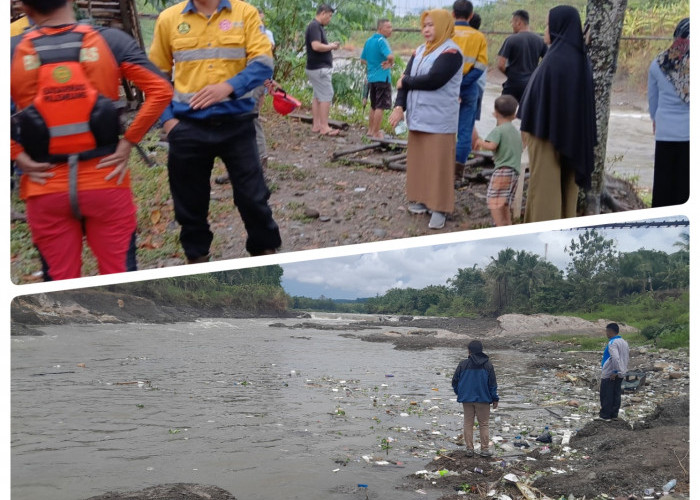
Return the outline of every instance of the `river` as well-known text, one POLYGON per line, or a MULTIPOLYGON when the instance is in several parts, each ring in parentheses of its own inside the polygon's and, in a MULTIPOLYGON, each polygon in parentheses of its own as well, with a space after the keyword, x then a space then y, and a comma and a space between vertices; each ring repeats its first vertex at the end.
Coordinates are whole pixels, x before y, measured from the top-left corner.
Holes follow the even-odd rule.
MULTIPOLYGON (((232 492, 239 500, 270 499, 432 499, 439 493, 397 489, 405 477, 424 467, 440 448, 455 449, 453 437, 461 432, 461 407, 455 402, 450 383, 453 370, 466 352, 451 347, 424 351, 398 351, 389 343, 370 343, 339 335, 343 332, 269 327, 276 319, 212 319, 180 324, 79 325, 47 327, 42 337, 13 337, 11 344, 11 486, 13 499, 74 500, 116 490, 134 490, 162 483, 187 482, 216 485, 232 492), (377 465, 361 457, 385 457, 397 464, 377 465), (381 439, 391 437, 388 456, 381 448, 381 439)), ((526 367, 534 355, 511 351, 497 351, 492 354, 503 402, 495 414, 516 424, 544 425, 543 414, 529 403, 529 393, 551 390, 551 383, 526 367)), ((338 325, 346 321, 327 314, 313 321, 338 325)), ((288 326, 304 320, 282 320, 288 326)))

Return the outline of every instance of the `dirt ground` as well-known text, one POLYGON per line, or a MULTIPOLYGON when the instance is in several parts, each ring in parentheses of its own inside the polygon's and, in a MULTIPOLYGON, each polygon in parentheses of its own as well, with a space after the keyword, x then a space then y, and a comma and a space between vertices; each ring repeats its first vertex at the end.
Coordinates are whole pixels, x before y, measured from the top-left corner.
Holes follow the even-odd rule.
MULTIPOLYGON (((459 475, 440 477, 438 486, 447 493, 440 500, 453 500, 464 498, 464 494, 456 494, 458 490, 469 491, 470 496, 482 496, 494 489, 513 498, 524 496, 516 484, 503 477, 514 473, 521 481, 526 477, 537 478, 529 486, 554 499, 573 494, 577 498, 595 498, 602 494, 618 497, 644 496, 644 490, 651 488, 658 492, 670 478, 677 478, 676 495, 689 495, 689 482, 688 469, 689 403, 686 397, 665 402, 645 425, 633 430, 628 423, 621 421, 608 423, 591 421, 571 439, 571 448, 578 448, 577 453, 565 458, 560 455, 563 447, 552 444, 550 453, 542 454, 537 449, 516 460, 509 458, 486 459, 481 457, 466 457, 463 451, 453 452, 426 465, 428 471, 450 470, 460 471, 459 475), (483 469, 483 473, 475 472, 475 468, 483 469)), ((433 479, 419 478, 413 475, 407 478, 406 488, 434 488, 433 479)))
MULTIPOLYGON (((405 197, 405 173, 331 160, 333 153, 367 144, 365 125, 352 125, 336 137, 321 136, 311 132, 311 125, 292 118, 280 116, 266 106, 260 118, 267 137, 269 160, 264 173, 272 194, 269 202, 281 232, 283 252, 347 245, 490 227, 493 223, 486 201, 487 179, 483 178, 458 188, 455 193, 455 212, 449 216, 444 229, 434 230, 428 228, 429 215, 414 215, 407 212, 408 201, 405 197)), ((172 201, 166 192, 164 202, 158 201, 158 196, 135 200, 140 212, 148 214, 147 221, 142 218, 138 231, 138 268, 144 269, 182 265, 186 261, 177 239, 179 226, 174 219, 172 201)), ((246 231, 232 201, 231 185, 211 182, 210 222, 214 237, 211 249, 212 260, 248 257, 245 248, 246 231)), ((154 189, 159 193, 167 190, 166 149, 153 143, 143 145, 160 169, 155 177, 150 173, 135 173, 134 183, 142 176, 149 177, 154 189)), ((631 183, 608 176, 608 189, 625 209, 645 208, 631 183)), ((13 255, 12 278, 15 283, 33 282, 41 279, 39 258, 32 259, 33 265, 22 264, 26 255, 13 255)), ((217 162, 211 179, 226 173, 222 163, 217 162)), ((97 273, 93 264, 83 271, 89 275, 97 273)), ((18 220, 13 222, 13 228, 27 223, 18 220)), ((479 169, 469 169, 466 174, 476 174, 479 169)), ((365 158, 373 153, 369 151, 358 155, 365 158)), ((300 113, 310 113, 309 109, 302 109, 300 113)))
POLYGON ((670 478, 676 478, 675 497, 689 496, 688 454, 689 420, 689 401, 687 397, 668 400, 644 424, 633 429, 626 421, 606 422, 590 421, 571 440, 570 447, 575 451, 563 452, 563 446, 550 445, 551 452, 543 455, 537 448, 518 458, 499 457, 490 459, 479 457, 467 457, 463 451, 455 451, 426 464, 426 471, 433 472, 441 470, 459 471, 459 475, 449 475, 438 479, 407 476, 406 489, 429 489, 438 487, 446 493, 440 500, 455 500, 469 496, 483 496, 493 490, 513 498, 523 497, 522 491, 504 476, 514 473, 521 482, 526 477, 535 478, 529 486, 552 498, 573 497, 595 498, 603 494, 616 497, 629 498, 646 496, 643 490, 652 489, 658 493, 670 478), (475 473, 475 467, 484 471, 475 473))

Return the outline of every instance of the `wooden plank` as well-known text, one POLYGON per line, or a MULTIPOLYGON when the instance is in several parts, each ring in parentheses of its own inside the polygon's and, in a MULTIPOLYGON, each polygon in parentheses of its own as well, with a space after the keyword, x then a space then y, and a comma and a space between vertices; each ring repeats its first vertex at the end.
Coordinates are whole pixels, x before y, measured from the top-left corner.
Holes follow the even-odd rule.
POLYGON ((382 145, 377 142, 373 142, 359 147, 335 152, 332 154, 332 159, 336 159, 342 156, 359 152, 366 150, 376 148, 382 145))
POLYGON ((388 138, 385 138, 381 139, 372 139, 382 144, 389 145, 403 146, 407 146, 407 140, 388 138))

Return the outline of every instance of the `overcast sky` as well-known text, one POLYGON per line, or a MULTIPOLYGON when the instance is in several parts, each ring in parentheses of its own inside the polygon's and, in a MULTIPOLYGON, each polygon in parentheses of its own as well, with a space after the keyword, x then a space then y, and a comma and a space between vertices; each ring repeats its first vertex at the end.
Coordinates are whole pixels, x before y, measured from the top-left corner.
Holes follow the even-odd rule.
MULTIPOLYGON (((519 250, 525 250, 543 256, 547 250, 547 260, 563 270, 570 259, 564 249, 579 234, 579 230, 562 230, 467 242, 364 254, 360 255, 284 264, 283 285, 288 294, 317 298, 321 295, 336 299, 350 299, 375 296, 393 288, 422 288, 431 284, 442 285, 457 273, 457 269, 476 265, 483 268, 503 249, 509 247, 519 250)), ((680 233, 688 231, 687 227, 666 228, 616 229, 597 230, 606 237, 614 239, 620 252, 629 252, 642 248, 659 250, 672 253, 678 250, 674 245, 680 238, 680 233)))

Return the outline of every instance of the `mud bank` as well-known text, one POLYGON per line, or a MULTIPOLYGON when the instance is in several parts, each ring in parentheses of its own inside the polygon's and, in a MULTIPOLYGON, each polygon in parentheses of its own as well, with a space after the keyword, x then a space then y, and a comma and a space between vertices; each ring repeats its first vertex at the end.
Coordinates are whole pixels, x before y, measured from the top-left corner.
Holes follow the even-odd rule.
MULTIPOLYGON (((544 341, 539 340, 532 342, 536 338, 558 333, 575 334, 586 336, 600 336, 610 320, 600 319, 594 322, 575 317, 540 314, 533 315, 507 314, 496 318, 462 318, 428 317, 424 318, 380 316, 374 321, 361 321, 338 325, 331 325, 317 322, 289 325, 278 323, 269 326, 294 329, 301 328, 309 328, 344 331, 343 336, 359 339, 368 342, 385 342, 394 344, 396 349, 415 350, 449 347, 464 348, 470 340, 477 338, 485 341, 490 349, 496 350, 518 348, 529 350, 539 350, 544 341), (368 330, 372 332, 362 333, 368 330)), ((619 328, 623 334, 637 332, 637 328, 621 323, 619 328)))
POLYGON ((33 327, 53 325, 107 323, 123 323, 140 322, 162 324, 191 321, 204 317, 235 318, 274 317, 285 318, 296 317, 296 314, 285 311, 263 311, 256 313, 217 306, 211 307, 176 307, 158 303, 150 299, 125 293, 115 293, 102 290, 76 290, 16 297, 11 304, 11 336, 30 335, 41 335, 40 331, 33 327))
POLYGON ((200 499, 205 500, 237 500, 234 496, 227 491, 217 487, 194 484, 177 483, 177 484, 160 485, 137 491, 123 492, 109 492, 102 495, 90 497, 88 500, 196 500, 200 499))

